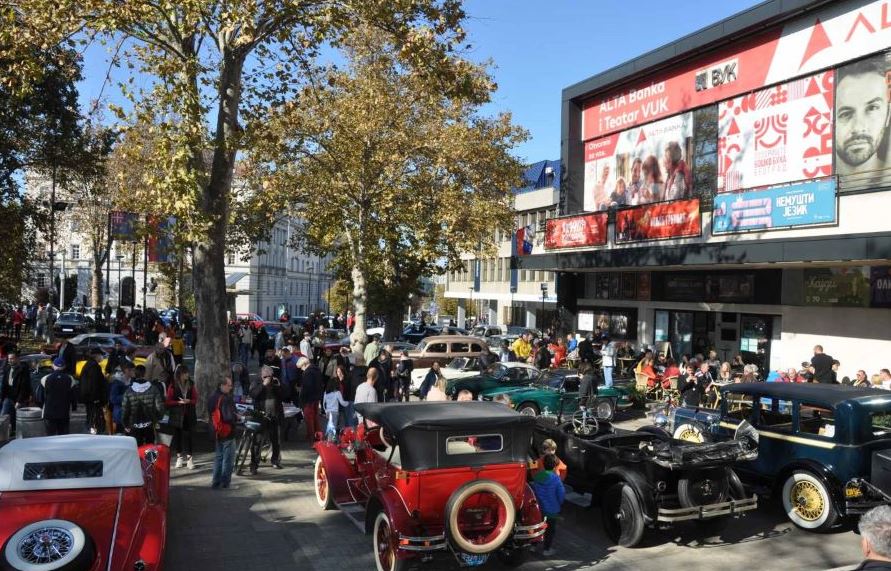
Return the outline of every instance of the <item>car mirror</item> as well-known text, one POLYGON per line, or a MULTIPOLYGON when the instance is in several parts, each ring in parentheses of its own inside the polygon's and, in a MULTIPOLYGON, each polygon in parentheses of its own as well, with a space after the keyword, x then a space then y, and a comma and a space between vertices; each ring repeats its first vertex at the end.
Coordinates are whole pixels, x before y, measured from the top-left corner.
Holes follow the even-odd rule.
POLYGON ((144 456, 145 460, 151 465, 153 465, 157 462, 158 458, 158 452, 156 448, 151 448, 145 451, 144 456))

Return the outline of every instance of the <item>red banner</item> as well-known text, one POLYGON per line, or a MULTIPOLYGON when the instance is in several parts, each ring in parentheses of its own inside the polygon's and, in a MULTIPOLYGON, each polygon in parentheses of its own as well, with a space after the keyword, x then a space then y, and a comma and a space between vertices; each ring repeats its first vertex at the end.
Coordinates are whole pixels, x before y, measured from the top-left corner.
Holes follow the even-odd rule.
POLYGON ((622 210, 616 211, 616 243, 686 237, 695 237, 701 235, 701 220, 699 199, 686 200, 653 204, 622 210))
POLYGON ((550 219, 546 221, 545 248, 550 249, 568 248, 572 247, 605 245, 607 241, 607 215, 604 211, 596 214, 590 214, 568 218, 550 219))
POLYGON ((826 7, 755 37, 663 73, 647 76, 647 81, 600 96, 583 110, 583 141, 588 140, 692 109, 717 102, 866 56, 891 45, 891 3, 887 0, 850 0, 829 3, 826 7))

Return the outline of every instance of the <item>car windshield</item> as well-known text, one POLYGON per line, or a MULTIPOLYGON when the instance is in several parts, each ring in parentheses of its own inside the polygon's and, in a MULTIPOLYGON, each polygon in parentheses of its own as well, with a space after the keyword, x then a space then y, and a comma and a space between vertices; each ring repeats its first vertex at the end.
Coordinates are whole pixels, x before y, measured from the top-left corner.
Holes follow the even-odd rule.
POLYGON ((565 375, 550 372, 541 375, 533 381, 537 385, 541 385, 556 389, 561 388, 565 379, 565 375))
POLYGON ((426 340, 422 340, 417 346, 417 350, 420 351, 424 351, 428 345, 428 341, 426 340))
POLYGON ((496 363, 491 365, 490 365, 486 372, 490 375, 496 378, 500 378, 505 377, 509 369, 500 363, 496 363))
POLYGON ((76 313, 64 313, 60 316, 59 321, 73 321, 80 322, 84 321, 84 317, 80 314, 76 313))
POLYGON ((452 360, 447 366, 447 368, 452 369, 460 370, 466 368, 470 363, 470 358, 459 357, 452 360))

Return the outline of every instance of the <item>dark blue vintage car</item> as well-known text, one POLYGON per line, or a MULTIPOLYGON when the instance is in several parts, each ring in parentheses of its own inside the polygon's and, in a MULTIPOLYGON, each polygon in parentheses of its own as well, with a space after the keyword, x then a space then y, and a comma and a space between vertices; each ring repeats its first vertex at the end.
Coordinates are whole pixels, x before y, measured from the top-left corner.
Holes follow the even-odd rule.
POLYGON ((756 460, 739 464, 736 468, 743 480, 755 485, 765 485, 781 497, 782 504, 790 520, 799 527, 811 530, 824 530, 836 524, 840 517, 861 514, 879 504, 891 503, 891 392, 874 389, 860 389, 842 385, 778 383, 730 384, 720 389, 721 397, 717 409, 680 407, 670 413, 669 428, 674 438, 702 442, 730 439, 741 420, 748 420, 759 433, 759 454, 756 460))

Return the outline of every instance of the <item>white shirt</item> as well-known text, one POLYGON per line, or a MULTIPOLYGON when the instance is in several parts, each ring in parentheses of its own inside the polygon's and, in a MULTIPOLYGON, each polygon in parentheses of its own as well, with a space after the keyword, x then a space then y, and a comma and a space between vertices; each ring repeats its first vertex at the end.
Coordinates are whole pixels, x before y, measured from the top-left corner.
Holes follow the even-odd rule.
POLYGON ((373 385, 366 382, 360 385, 356 390, 354 403, 373 403, 377 402, 377 393, 373 385))
POLYGON ((308 338, 304 338, 299 345, 300 351, 302 355, 312 360, 313 352, 312 345, 308 338))
POLYGON ((612 342, 609 343, 601 347, 602 365, 604 367, 615 367, 615 348, 612 342))

